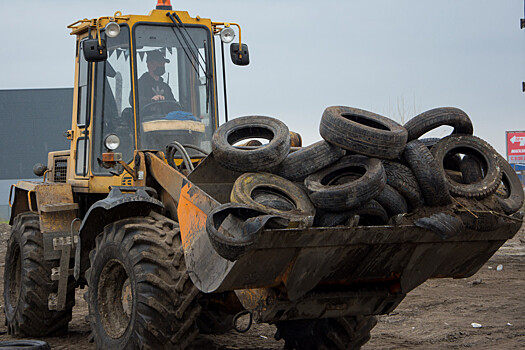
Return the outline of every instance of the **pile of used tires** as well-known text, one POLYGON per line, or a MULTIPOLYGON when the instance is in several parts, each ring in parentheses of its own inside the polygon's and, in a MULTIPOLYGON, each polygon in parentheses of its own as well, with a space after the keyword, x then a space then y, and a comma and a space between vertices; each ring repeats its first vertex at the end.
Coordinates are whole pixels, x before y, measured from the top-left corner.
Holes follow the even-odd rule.
MULTIPOLYGON (((320 124, 320 133, 324 140, 303 148, 290 148, 290 132, 282 122, 273 118, 260 116, 241 117, 227 122, 216 131, 212 139, 213 156, 223 167, 242 173, 234 183, 229 204, 213 213, 223 212, 221 223, 227 213, 234 214, 246 208, 256 211, 247 214, 246 210, 240 215, 244 221, 267 214, 267 221, 281 218, 280 227, 320 227, 397 224, 401 218, 424 212, 437 213, 447 211, 458 218, 450 208, 467 206, 486 209, 509 215, 519 210, 523 203, 524 193, 518 177, 509 164, 487 142, 473 135, 473 125, 466 113, 459 109, 449 107, 432 109, 416 116, 403 125, 381 115, 351 107, 335 106, 325 109, 320 124), (443 125, 454 127, 452 134, 441 139, 419 139, 425 133, 443 125), (269 143, 258 146, 237 146, 241 141, 255 138, 267 139, 269 143)), ((220 227, 218 223, 212 222, 209 226, 220 227)))

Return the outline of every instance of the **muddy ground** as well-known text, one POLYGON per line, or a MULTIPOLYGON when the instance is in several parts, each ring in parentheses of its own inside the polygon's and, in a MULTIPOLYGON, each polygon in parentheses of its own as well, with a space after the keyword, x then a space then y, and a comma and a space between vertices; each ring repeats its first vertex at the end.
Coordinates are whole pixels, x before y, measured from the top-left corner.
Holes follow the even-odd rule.
MULTIPOLYGON (((457 280, 445 279, 429 281, 410 293, 392 314, 380 317, 378 324, 372 332, 372 340, 362 349, 453 349, 464 348, 487 349, 525 349, 525 227, 514 238, 507 242, 477 274, 470 278, 457 280), (482 328, 473 328, 472 323, 480 324, 482 328)), ((202 348, 214 348, 223 350, 244 349, 282 349, 284 343, 273 340, 275 329, 268 325, 256 325, 246 334, 231 333, 207 338, 202 348)), ((84 317, 87 312, 87 307, 82 297, 83 292, 79 289, 68 336, 44 338, 51 344, 53 349, 93 349, 94 345, 88 342, 89 326, 84 317)), ((0 224, 0 276, 3 276, 5 249, 5 243, 8 237, 9 225, 0 224)), ((1 315, 0 330, 4 330, 3 298, 0 298, 1 315)), ((0 340, 12 339, 7 335, 1 335, 0 340)), ((0 283, 0 292, 4 284, 0 283)))

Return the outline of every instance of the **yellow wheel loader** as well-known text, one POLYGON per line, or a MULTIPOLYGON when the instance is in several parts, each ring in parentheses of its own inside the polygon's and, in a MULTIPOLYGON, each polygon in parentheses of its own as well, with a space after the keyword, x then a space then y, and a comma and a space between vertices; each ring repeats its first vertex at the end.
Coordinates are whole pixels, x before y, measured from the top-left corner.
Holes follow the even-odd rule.
MULTIPOLYGON (((120 11, 111 16, 80 20, 68 26, 76 39, 76 64, 72 127, 65 134, 72 144, 69 150, 49 153, 47 166, 35 166, 35 172, 43 176, 43 182, 20 181, 12 187, 10 196, 12 233, 8 243, 4 281, 5 314, 9 333, 19 336, 43 336, 67 331, 74 304, 75 289, 87 287, 88 318, 97 349, 167 348, 190 348, 199 334, 223 332, 233 329, 244 331, 237 321, 243 315, 253 321, 277 324, 276 339, 284 339, 288 349, 321 348, 354 349, 368 341, 376 316, 392 312, 408 292, 430 278, 472 276, 520 227, 521 219, 498 215, 498 224, 489 230, 466 229, 448 238, 438 237, 431 230, 400 222, 380 226, 316 227, 300 222, 296 225, 264 226, 257 241, 230 259, 224 258, 211 240, 208 216, 230 200, 233 184, 243 173, 220 165, 212 154, 212 137, 219 126, 217 63, 225 43, 230 45, 229 55, 235 65, 249 64, 248 46, 241 42, 241 27, 235 23, 217 22, 172 9, 168 1, 161 1, 148 15, 123 15, 120 11)), ((242 223, 233 214, 222 216, 216 232, 235 231, 242 223)))

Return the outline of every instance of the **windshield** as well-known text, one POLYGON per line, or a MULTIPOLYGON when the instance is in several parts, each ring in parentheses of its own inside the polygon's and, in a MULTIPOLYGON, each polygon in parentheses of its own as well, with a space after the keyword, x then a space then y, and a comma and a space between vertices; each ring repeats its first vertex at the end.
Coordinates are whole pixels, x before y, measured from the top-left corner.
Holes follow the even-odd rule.
MULTIPOLYGON (((193 145, 207 152, 211 152, 211 139, 215 126, 211 93, 211 74, 208 62, 210 55, 210 32, 202 27, 185 27, 145 25, 138 25, 135 29, 135 57, 137 77, 138 77, 135 94, 140 144, 140 149, 164 150, 169 143, 176 141, 184 145, 193 145)), ((190 155, 203 155, 193 149, 189 149, 190 155)), ((133 98, 130 93, 130 103, 133 98)))

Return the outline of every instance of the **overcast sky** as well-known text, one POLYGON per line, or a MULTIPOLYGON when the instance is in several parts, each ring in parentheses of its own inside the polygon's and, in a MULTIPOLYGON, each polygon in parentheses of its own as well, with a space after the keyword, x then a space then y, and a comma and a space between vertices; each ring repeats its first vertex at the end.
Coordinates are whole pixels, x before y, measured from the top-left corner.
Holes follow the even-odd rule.
MULTIPOLYGON (((403 122, 418 113, 438 106, 454 106, 465 110, 473 120, 475 134, 487 140, 501 153, 505 153, 505 130, 525 130, 525 94, 521 92, 521 83, 525 78, 525 30, 520 30, 519 21, 524 15, 524 0, 467 0, 429 1, 417 0, 303 1, 179 0, 172 0, 174 9, 188 11, 190 15, 210 18, 215 21, 241 23, 243 41, 249 44, 251 63, 248 67, 227 66, 230 117, 254 114, 273 116, 282 120, 293 130, 301 133, 306 145, 319 140, 318 125, 324 108, 331 105, 346 105, 370 110, 403 122)), ((66 26, 78 19, 111 15, 118 10, 125 14, 147 14, 156 4, 156 0, 88 1, 13 1, 1 0, 2 28, 0 35, 2 44, 0 89, 72 87, 74 67, 74 40, 66 26)), ((440 137, 447 130, 438 130, 440 137)))

